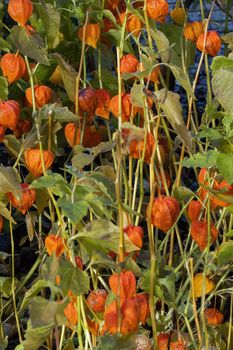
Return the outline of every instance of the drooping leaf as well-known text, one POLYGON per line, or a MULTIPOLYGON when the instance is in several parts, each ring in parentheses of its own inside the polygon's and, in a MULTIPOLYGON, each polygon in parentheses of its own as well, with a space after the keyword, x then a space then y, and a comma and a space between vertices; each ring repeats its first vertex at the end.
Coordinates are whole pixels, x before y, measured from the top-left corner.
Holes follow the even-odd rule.
POLYGON ((11 192, 19 199, 22 193, 20 185, 19 185, 21 181, 20 180, 19 174, 17 172, 15 168, 9 167, 0 166, 0 191, 3 193, 11 192))
POLYGON ((162 62, 166 63, 169 62, 170 53, 169 52, 169 41, 165 34, 164 33, 158 30, 154 30, 150 29, 150 32, 153 39, 157 47, 158 51, 158 52, 161 57, 162 62))
POLYGON ((214 74, 212 80, 212 86, 215 97, 224 109, 226 111, 230 113, 233 113, 233 102, 232 98, 233 80, 233 67, 231 68, 219 68, 214 74))
POLYGON ((24 55, 29 57, 42 64, 49 65, 49 61, 48 61, 46 49, 45 49, 43 40, 38 33, 34 33, 28 34, 24 28, 18 26, 14 26, 11 30, 11 36, 12 40, 19 51, 24 55))
POLYGON ((10 297, 12 293, 12 289, 11 285, 12 281, 10 277, 0 277, 0 291, 1 295, 5 298, 9 298, 10 297))
MULTIPOLYGON (((20 141, 13 135, 5 135, 3 141, 4 144, 7 150, 12 157, 17 158, 20 152, 22 145, 20 141)), ((21 155, 20 160, 24 159, 23 158, 21 155)))
POLYGON ((50 281, 40 280, 39 280, 34 283, 33 284, 31 288, 25 293, 23 300, 20 307, 19 312, 23 311, 28 305, 33 297, 37 295, 43 288, 46 288, 50 286, 51 285, 50 281))
POLYGON ((183 186, 178 186, 180 187, 176 187, 173 192, 173 196, 179 201, 186 200, 196 196, 195 193, 188 188, 183 186))
POLYGON ((36 6, 37 11, 39 14, 41 20, 42 20, 46 33, 48 48, 54 49, 58 45, 60 41, 59 33, 60 23, 60 14, 58 10, 51 4, 47 3, 43 5, 43 3, 37 3, 36 6))
POLYGON ((40 111, 40 113, 39 115, 41 120, 48 120, 48 116, 51 115, 53 119, 61 123, 65 123, 77 121, 79 120, 79 117, 70 111, 69 111, 68 107, 63 107, 57 103, 53 103, 55 104, 47 105, 43 106, 40 111))
POLYGON ((214 56, 211 66, 211 68, 213 72, 213 75, 218 69, 225 68, 233 68, 233 59, 223 56, 216 56, 215 58, 214 56))
POLYGON ((1 202, 0 203, 0 215, 1 215, 7 219, 7 220, 12 221, 12 223, 16 224, 16 223, 12 216, 11 215, 9 210, 7 209, 5 204, 1 202))
POLYGON ((47 324, 47 325, 35 328, 31 328, 30 320, 27 325, 27 330, 25 335, 25 339, 20 345, 16 346, 15 350, 38 350, 44 343, 48 337, 52 330, 54 326, 54 323, 47 324))
POLYGON ((36 179, 31 183, 30 187, 36 189, 45 188, 49 188, 54 186, 59 182, 63 182, 65 181, 63 177, 60 174, 56 173, 49 173, 45 175, 40 177, 41 178, 36 179))
POLYGON ((186 90, 190 97, 193 97, 195 100, 195 96, 191 85, 189 80, 188 75, 185 74, 182 69, 175 65, 171 64, 169 66, 178 83, 186 90))
POLYGON ((167 90, 163 88, 157 92, 156 93, 159 103, 166 116, 176 132, 181 139, 184 143, 187 148, 192 149, 192 139, 190 134, 185 125, 182 113, 182 107, 180 101, 180 96, 176 93, 167 90))
POLYGON ((75 101, 76 87, 76 83, 77 73, 72 66, 67 63, 62 57, 60 54, 56 53, 57 54, 53 54, 53 56, 57 61, 61 69, 64 86, 70 100, 73 102, 75 101))

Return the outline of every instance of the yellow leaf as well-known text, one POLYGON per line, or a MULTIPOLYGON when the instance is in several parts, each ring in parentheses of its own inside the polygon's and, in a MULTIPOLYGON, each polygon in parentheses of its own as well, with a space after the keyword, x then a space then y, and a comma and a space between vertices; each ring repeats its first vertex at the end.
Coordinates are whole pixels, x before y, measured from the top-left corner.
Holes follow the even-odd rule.
MULTIPOLYGON (((204 278, 203 273, 198 273, 198 274, 194 276, 193 285, 195 298, 197 298, 201 297, 203 292, 204 286, 204 278)), ((215 287, 215 283, 208 278, 207 276, 205 279, 205 293, 206 295, 210 293, 215 287)))
POLYGON ((93 47, 94 48, 96 48, 98 39, 99 39, 100 33, 100 28, 99 24, 86 24, 88 25, 79 28, 78 32, 78 36, 81 41, 83 41, 84 38, 85 45, 86 44, 93 47), (84 29, 85 31, 85 37, 84 34, 84 29))

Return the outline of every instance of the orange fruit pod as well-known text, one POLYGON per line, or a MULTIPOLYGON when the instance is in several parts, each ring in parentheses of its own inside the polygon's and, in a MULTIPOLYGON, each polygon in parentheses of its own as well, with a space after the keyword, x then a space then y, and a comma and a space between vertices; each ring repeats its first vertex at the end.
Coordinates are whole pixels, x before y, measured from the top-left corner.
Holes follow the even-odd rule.
POLYGON ((54 234, 49 234, 45 239, 45 245, 48 255, 51 256, 54 252, 57 258, 58 257, 64 252, 65 248, 64 241, 63 243, 63 238, 58 236, 54 234))
POLYGON ((2 143, 4 138, 6 129, 1 125, 0 126, 0 143, 2 143))
POLYGON ((92 335, 97 336, 98 334, 99 329, 99 325, 95 320, 91 320, 87 315, 87 320, 88 328, 92 335))
MULTIPOLYGON (((144 139, 139 140, 135 139, 132 139, 131 143, 130 141, 129 149, 130 155, 132 158, 139 159, 141 158, 143 153, 144 147, 144 139)), ((152 152, 153 154, 154 142, 154 137, 152 133, 149 132, 147 133, 145 150, 144 161, 145 163, 149 164, 151 160, 152 152)))
MULTIPOLYGON (((134 36, 138 37, 141 32, 142 27, 143 29, 143 24, 140 20, 136 15, 132 13, 128 13, 127 15, 126 26, 126 30, 128 33, 132 33, 134 36)), ((124 21, 126 14, 125 12, 124 12, 120 14, 119 19, 119 23, 122 25, 124 21)))
MULTIPOLYGON (((152 73, 143 79, 148 80, 152 82, 157 83, 159 82, 159 74, 160 70, 159 66, 155 67, 151 72, 152 73)), ((138 70, 142 72, 145 71, 145 70, 144 66, 142 62, 140 62, 137 68, 138 70)))
MULTIPOLYGON (((42 175, 43 173, 42 161, 41 156, 41 151, 38 149, 27 149, 24 153, 25 160, 26 166, 29 171, 34 177, 38 177, 42 175)), ((50 168, 54 160, 54 155, 51 151, 47 150, 43 150, 42 153, 43 161, 45 169, 46 170, 50 168)))
POLYGON ((14 132, 14 136, 15 134, 16 138, 20 138, 23 134, 28 132, 30 131, 32 126, 30 121, 28 120, 19 120, 19 122, 18 122, 16 130, 14 132))
POLYGON ((87 113, 89 117, 90 117, 94 116, 96 108, 98 107, 98 99, 96 95, 95 90, 91 88, 83 88, 79 93, 78 100, 79 108, 81 113, 87 113))
POLYGON ((114 10, 117 6, 118 8, 118 6, 121 1, 122 0, 107 0, 108 3, 114 10))
POLYGON ((6 194, 8 199, 12 206, 16 208, 20 211, 21 211, 23 215, 25 215, 28 209, 32 206, 36 199, 36 191, 32 189, 28 189, 30 185, 26 183, 21 183, 23 184, 20 184, 22 191, 22 198, 18 199, 15 197, 13 193, 9 192, 6 194))
POLYGON ((129 298, 133 297, 136 293, 136 280, 134 275, 133 272, 129 271, 123 271, 119 274, 115 273, 109 277, 109 285, 112 291, 115 295, 119 295, 120 292, 120 298, 124 299, 125 298, 129 298))
POLYGON ((77 32, 78 37, 82 42, 84 38, 85 45, 86 44, 94 48, 96 48, 98 40, 100 36, 100 25, 98 24, 88 24, 85 26, 83 26, 78 29, 78 34, 77 32), (84 35, 84 29, 85 31, 85 38, 84 35))
POLYGON ((220 38, 217 32, 215 31, 211 31, 207 32, 205 47, 204 46, 204 41, 205 35, 204 33, 200 34, 196 42, 196 46, 198 50, 203 51, 207 54, 213 57, 217 55, 221 48, 222 43, 220 38))
POLYGON ((183 26, 183 25, 185 21, 186 12, 185 11, 183 8, 174 8, 170 13, 170 15, 173 21, 177 24, 183 26))
POLYGON ((132 243, 134 243, 137 247, 142 248, 143 243, 143 239, 144 233, 142 227, 139 226, 129 225, 128 226, 123 229, 123 230, 128 236, 132 243))
MULTIPOLYGON (((125 93, 123 94, 122 95, 122 114, 121 112, 122 122, 130 121, 131 114, 133 118, 134 117, 136 113, 136 111, 132 104, 130 94, 125 93)), ((110 102, 110 109, 113 115, 117 118, 118 118, 119 114, 119 108, 118 101, 119 99, 117 94, 116 96, 112 97, 111 101, 110 102)))
POLYGON ((138 68, 139 62, 135 55, 129 54, 127 54, 123 56, 122 57, 120 61, 120 72, 121 74, 126 73, 133 73, 137 71, 137 66, 138 68))
MULTIPOLYGON (((121 301, 120 311, 121 317, 121 326, 120 331, 122 335, 124 335, 132 333, 137 331, 139 322, 138 313, 138 309, 136 304, 134 300, 130 299, 125 299, 121 301)), ((104 331, 108 331, 109 333, 114 334, 118 332, 118 310, 117 303, 118 302, 114 301, 109 305, 108 305, 104 313, 104 331)))
MULTIPOLYGON (((43 85, 39 86, 40 85, 35 85, 34 88, 35 99, 35 103, 37 108, 40 108, 47 104, 51 101, 52 97, 52 90, 47 86, 43 85)), ((26 98, 28 102, 32 107, 33 104, 32 93, 32 89, 31 87, 26 90, 26 98)))
POLYGON ((148 316, 149 316, 149 310, 148 295, 144 294, 137 294, 133 299, 137 306, 138 310, 138 317, 140 323, 145 324, 148 316))
MULTIPOLYGON (((71 147, 75 147, 73 146, 80 144, 81 136, 81 130, 79 129, 78 128, 75 123, 67 123, 65 127, 65 136, 67 141, 71 147), (76 134, 76 138, 75 136, 76 134)), ((86 140, 88 140, 90 136, 90 129, 89 127, 85 127, 83 138, 83 145, 86 146, 86 140)))
POLYGON ((79 256, 75 256, 75 262, 77 267, 81 270, 83 270, 83 262, 81 257, 79 256))
POLYGON ((169 12, 168 2, 165 0, 147 0, 147 9, 148 15, 149 17, 157 22, 162 23, 164 23, 165 19, 169 12))
POLYGON ((75 306, 74 302, 70 301, 72 302, 67 303, 69 304, 64 308, 64 314, 68 322, 68 326, 72 329, 77 325, 78 321, 78 315, 77 310, 75 306))
POLYGON ((105 119, 109 119, 110 107, 110 95, 108 91, 104 89, 97 89, 95 92, 96 97, 98 101, 98 104, 96 109, 95 112, 96 115, 105 119))
POLYGON ((169 350, 169 349, 168 345, 169 347, 170 334, 168 333, 161 333, 157 335, 157 342, 158 350, 169 350))
POLYGON ((200 298, 202 295, 204 288, 204 282, 205 284, 205 295, 208 295, 215 287, 215 283, 207 277, 206 276, 204 281, 204 277, 203 273, 198 273, 198 274, 194 276, 193 283, 194 294, 195 298, 200 298))
POLYGON ((188 217, 191 222, 196 221, 198 220, 201 212, 202 207, 202 203, 200 201, 196 200, 192 200, 189 204, 188 209, 188 217))
POLYGON ((15 131, 20 118, 20 107, 18 102, 13 100, 10 100, 6 101, 0 102, 0 124, 2 127, 12 129, 10 130, 15 131))
POLYGON ((180 211, 180 207, 178 201, 173 197, 169 197, 163 195, 155 199, 152 208, 152 213, 151 220, 152 224, 158 228, 166 233, 175 223, 179 215, 180 211))
POLYGON ((211 325, 215 326, 223 323, 224 319, 224 315, 218 310, 214 308, 209 308, 204 311, 204 315, 208 324, 211 325))
POLYGON ((10 0, 8 4, 8 12, 10 16, 14 21, 19 23, 21 26, 25 26, 26 23, 32 14, 33 10, 33 4, 31 0, 10 0))
POLYGON ((198 39, 198 38, 204 31, 204 27, 202 22, 190 22, 192 23, 187 23, 184 29, 184 30, 183 34, 185 38, 194 42, 198 39))
POLYGON ((96 129, 94 125, 93 125, 89 127, 87 127, 90 131, 90 135, 88 138, 85 134, 84 137, 84 142, 86 146, 87 147, 91 147, 89 148, 96 147, 102 140, 102 134, 96 129))
POLYGON ((172 341, 170 343, 170 350, 188 350, 188 348, 185 343, 184 343, 182 339, 178 339, 180 340, 172 341))
POLYGON ((4 223, 3 218, 0 214, 0 232, 1 234, 3 229, 4 223))
POLYGON ((14 54, 8 53, 1 58, 0 64, 3 75, 3 76, 7 78, 9 84, 15 83, 16 82, 26 74, 26 64, 23 58, 23 57, 18 54, 14 54))
MULTIPOLYGON (((219 195, 233 195, 233 186, 228 183, 226 183, 228 182, 224 180, 218 184, 218 188, 217 189, 222 192, 219 195), (222 191, 224 190, 227 190, 223 192, 222 191)), ((217 206, 226 207, 230 205, 230 203, 228 202, 224 202, 224 200, 217 197, 218 196, 213 195, 213 199, 212 200, 214 205, 217 206)))
MULTIPOLYGON (((202 252, 205 249, 208 243, 208 223, 205 221, 195 221, 193 222, 192 222, 190 231, 191 235, 191 236, 195 242, 196 242, 202 252)), ((217 239, 218 235, 218 231, 214 225, 212 223, 211 226, 210 231, 211 235, 211 240, 210 242, 211 244, 217 239)))
POLYGON ((107 298, 107 294, 106 290, 102 289, 98 289, 94 291, 91 291, 87 298, 87 302, 90 307, 94 312, 99 313, 103 313, 105 308, 105 303, 107 298))

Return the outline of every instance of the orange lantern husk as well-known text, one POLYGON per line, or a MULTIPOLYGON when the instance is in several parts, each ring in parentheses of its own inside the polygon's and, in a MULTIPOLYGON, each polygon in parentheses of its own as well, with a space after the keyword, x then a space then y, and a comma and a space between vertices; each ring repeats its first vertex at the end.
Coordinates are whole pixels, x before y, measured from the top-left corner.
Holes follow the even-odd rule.
MULTIPOLYGON (((131 100, 130 94, 125 93, 123 94, 122 95, 122 110, 121 112, 122 122, 125 122, 130 121, 131 116, 134 117, 136 113, 136 109, 133 106, 131 100)), ((119 112, 118 95, 117 95, 113 97, 110 102, 110 109, 113 115, 117 118, 119 117, 119 112)))
MULTIPOLYGON (((73 146, 80 144, 81 138, 81 130, 79 129, 78 128, 75 123, 68 123, 65 127, 65 136, 67 141, 71 147, 75 147, 73 146)), ((90 127, 85 127, 83 137, 82 143, 85 148, 87 146, 87 142, 89 139, 91 134, 90 129, 90 127)))
POLYGON ((10 0, 8 4, 8 12, 10 16, 14 21, 18 22, 21 26, 25 26, 26 23, 32 14, 33 10, 33 4, 31 0, 10 0))
POLYGON ((175 223, 179 215, 180 211, 180 207, 178 201, 173 197, 165 196, 163 195, 155 199, 152 208, 152 213, 151 220, 152 224, 160 229, 166 233, 175 223))
POLYGON ((1 234, 3 229, 4 223, 3 218, 0 214, 0 232, 1 234))
POLYGON ((78 33, 78 37, 82 42, 84 38, 85 45, 86 44, 94 48, 98 47, 97 46, 97 43, 100 36, 100 28, 99 24, 88 24, 85 26, 83 26, 79 28, 78 33), (84 30, 85 32, 85 38, 84 35, 84 30))
MULTIPOLYGON (((40 108, 47 104, 51 101, 52 97, 52 90, 47 86, 43 85, 39 86, 40 85, 35 85, 34 87, 35 103, 37 108, 40 108)), ((26 90, 26 98, 28 102, 32 107, 33 104, 32 89, 31 87, 26 90)))
POLYGON ((78 321, 78 315, 76 307, 74 302, 70 301, 72 302, 67 303, 69 304, 64 308, 64 315, 65 315, 68 322, 68 326, 72 329, 77 325, 78 321))
POLYGON ((64 242, 62 237, 60 237, 54 234, 49 234, 45 239, 45 245, 48 255, 51 256, 54 252, 56 256, 57 257, 58 257, 64 252, 65 248, 64 242))
POLYGON ((120 72, 121 74, 126 73, 133 73, 137 71, 137 66, 138 68, 139 62, 135 55, 129 54, 126 55, 122 56, 121 60, 120 61, 120 72))
POLYGON ((4 128, 1 124, 0 126, 0 143, 2 143, 4 139, 5 135, 6 128, 4 128))
POLYGON ((143 239, 144 233, 142 227, 139 226, 129 225, 128 226, 123 229, 123 230, 128 236, 132 243, 134 244, 141 249, 143 244, 143 239))
MULTIPOLYGON (((205 221, 194 221, 193 223, 192 221, 190 232, 193 239, 196 242, 202 252, 207 246, 208 242, 208 223, 205 221)), ((211 224, 210 228, 210 232, 211 236, 210 243, 211 244, 217 239, 218 235, 218 231, 216 227, 212 224, 211 224)))
POLYGON ((54 155, 51 151, 45 150, 42 151, 42 155, 40 150, 38 149, 29 149, 24 152, 26 166, 27 168, 31 173, 34 177, 38 177, 42 175, 43 173, 43 169, 41 156, 43 157, 43 161, 45 170, 49 169, 51 166, 54 160, 54 155))
POLYGON ((110 107, 110 95, 108 91, 104 89, 97 89, 95 92, 96 97, 98 101, 98 105, 95 111, 95 114, 98 116, 108 120, 109 119, 110 107))
POLYGON ((197 200, 193 200, 189 203, 188 210, 188 217, 191 222, 196 221, 198 220, 201 212, 201 210, 203 206, 201 202, 197 200))
POLYGON ((146 1, 147 5, 147 9, 148 15, 149 17, 157 22, 162 23, 164 23, 165 19, 169 12, 168 2, 165 0, 148 0, 146 1))
POLYGON ((14 132, 14 136, 15 134, 16 138, 19 138, 24 134, 30 131, 32 126, 30 121, 28 120, 19 120, 18 124, 17 122, 17 127, 15 131, 14 132))
POLYGON ((16 82, 25 75, 26 71, 26 64, 23 58, 23 57, 18 54, 16 54, 6 53, 1 59, 0 63, 1 69, 3 73, 3 76, 7 78, 9 84, 12 84, 16 82))
POLYGON ((98 289, 94 291, 91 291, 87 298, 87 303, 92 310, 97 313, 103 313, 105 308, 105 303, 107 298, 107 294, 106 290, 102 289, 98 289))
POLYGON ((214 308, 209 308, 205 310, 204 313, 205 319, 206 317, 207 324, 214 326, 216 326, 222 324, 224 320, 224 315, 218 310, 214 308))
POLYGON ((138 317, 140 323, 145 324, 147 319, 149 315, 149 310, 148 295, 144 294, 138 294, 134 297, 133 301, 134 300, 137 306, 138 310, 138 317))
POLYGON ((80 90, 78 98, 79 111, 81 114, 86 113, 89 121, 94 117, 95 111, 98 106, 98 100, 94 89, 90 88, 85 88, 81 90, 80 90))
POLYGON ((9 101, 0 102, 0 124, 2 127, 12 129, 10 130, 15 131, 17 127, 20 117, 20 107, 18 102, 13 100, 7 100, 9 101))
POLYGON ((196 44, 197 49, 201 51, 203 51, 207 54, 213 57, 217 55, 219 52, 221 48, 222 42, 217 32, 215 31, 209 31, 208 33, 207 31, 205 47, 204 46, 205 33, 202 33, 198 38, 196 44))
POLYGON ((122 299, 126 298, 130 298, 134 296, 136 293, 136 279, 132 271, 123 271, 119 274, 115 273, 109 278, 109 285, 112 291, 115 295, 119 295, 122 299))
POLYGON ((200 35, 204 32, 204 27, 202 22, 190 22, 192 23, 187 23, 184 29, 184 30, 183 34, 185 38, 194 42, 196 42, 196 41, 200 35))
POLYGON ((22 197, 18 199, 17 199, 13 193, 9 192, 7 193, 7 197, 12 206, 16 208, 21 211, 23 215, 25 215, 28 209, 32 206, 36 199, 36 191, 32 189, 29 189, 29 184, 25 183, 20 184, 22 191, 22 197))

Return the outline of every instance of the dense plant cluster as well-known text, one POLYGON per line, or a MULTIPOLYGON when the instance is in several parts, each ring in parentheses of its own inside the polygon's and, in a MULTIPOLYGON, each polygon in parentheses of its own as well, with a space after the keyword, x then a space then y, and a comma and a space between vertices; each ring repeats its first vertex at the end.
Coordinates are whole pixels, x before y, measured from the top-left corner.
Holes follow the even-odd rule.
MULTIPOLYGON (((1 301, 0 349, 7 349, 15 338, 17 350, 54 349, 58 350, 121 349, 150 350, 233 349, 233 239, 233 136, 231 128, 233 123, 232 104, 233 75, 232 32, 221 36, 210 27, 215 2, 211 2, 208 13, 204 11, 203 0, 199 2, 202 21, 192 21, 187 2, 177 0, 175 8, 170 9, 167 0, 114 0, 52 1, 10 0, 1 6, 0 113, 0 139, 4 162, 0 167, 0 243, 9 236, 10 248, 0 252, 1 265, 11 269, 0 278, 1 301), (198 101, 196 90, 201 71, 205 72, 207 88, 205 109, 201 112, 197 107, 198 101), (22 246, 33 252, 33 261, 23 274, 16 267, 17 256, 22 246), (194 77, 190 75, 189 68, 197 57, 198 61, 194 77), (218 56, 224 43, 226 56, 218 56), (176 89, 178 85, 182 94, 183 104, 176 89)), ((226 17, 226 32, 230 16, 230 1, 226 8, 218 3, 226 17)))

